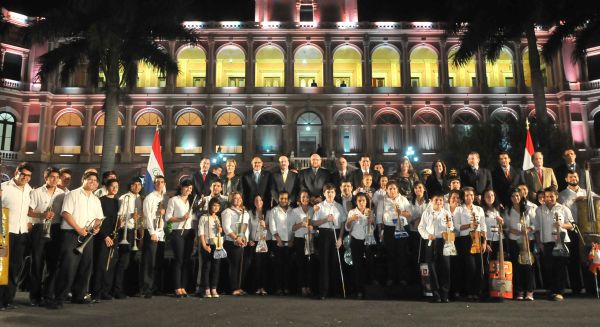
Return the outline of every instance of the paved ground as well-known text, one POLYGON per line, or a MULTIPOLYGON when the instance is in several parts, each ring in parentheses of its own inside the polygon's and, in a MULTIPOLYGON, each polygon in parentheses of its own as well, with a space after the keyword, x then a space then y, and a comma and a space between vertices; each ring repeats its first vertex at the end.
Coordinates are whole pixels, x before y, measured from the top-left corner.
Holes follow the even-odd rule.
POLYGON ((55 311, 42 308, 33 308, 25 305, 26 293, 19 293, 17 301, 18 309, 0 312, 0 326, 66 326, 70 327, 113 326, 259 326, 444 326, 525 326, 600 326, 600 300, 589 298, 569 298, 562 302, 550 302, 542 299, 532 302, 476 303, 456 302, 448 304, 434 304, 412 301, 366 301, 330 299, 324 301, 292 297, 262 297, 250 296, 242 297, 222 296, 218 299, 155 297, 149 300, 138 298, 129 298, 125 300, 114 300, 92 305, 74 305, 66 304, 63 310, 55 311))

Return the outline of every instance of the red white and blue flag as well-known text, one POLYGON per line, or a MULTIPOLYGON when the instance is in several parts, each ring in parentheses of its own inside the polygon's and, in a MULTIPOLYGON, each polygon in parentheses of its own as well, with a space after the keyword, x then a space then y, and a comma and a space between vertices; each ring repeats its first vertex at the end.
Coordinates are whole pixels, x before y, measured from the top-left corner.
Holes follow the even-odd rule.
POLYGON ((155 132, 146 172, 144 179, 144 185, 145 193, 148 194, 154 191, 154 186, 153 184, 155 176, 159 175, 164 176, 164 169, 162 157, 161 150, 160 140, 158 126, 155 132))
POLYGON ((529 123, 527 120, 526 124, 527 128, 527 132, 525 149, 523 161, 523 170, 527 170, 533 168, 534 166, 532 160, 532 155, 533 155, 535 151, 531 135, 529 128, 529 123))

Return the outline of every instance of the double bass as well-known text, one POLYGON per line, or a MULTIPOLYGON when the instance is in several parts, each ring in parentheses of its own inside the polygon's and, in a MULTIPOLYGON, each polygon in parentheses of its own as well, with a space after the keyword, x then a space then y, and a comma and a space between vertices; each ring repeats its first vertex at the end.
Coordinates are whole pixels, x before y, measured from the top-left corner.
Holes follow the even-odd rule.
POLYGON ((512 269, 512 262, 504 260, 504 253, 502 231, 502 223, 498 223, 498 231, 500 235, 499 240, 499 250, 498 259, 490 261, 489 271, 490 285, 490 296, 493 297, 511 299, 513 298, 512 269))

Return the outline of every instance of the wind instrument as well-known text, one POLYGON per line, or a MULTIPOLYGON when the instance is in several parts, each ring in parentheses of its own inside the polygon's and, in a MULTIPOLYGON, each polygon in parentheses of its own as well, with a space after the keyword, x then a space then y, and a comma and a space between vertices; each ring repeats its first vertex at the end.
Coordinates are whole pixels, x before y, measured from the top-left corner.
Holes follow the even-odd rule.
MULTIPOLYGON (((126 194, 124 198, 125 205, 123 210, 121 212, 120 218, 117 219, 123 219, 125 222, 123 236, 122 240, 119 243, 119 245, 128 245, 130 244, 127 239, 128 225, 128 217, 130 201, 130 194, 126 194)), ((115 233, 115 240, 117 235, 115 233)), ((135 208, 135 204, 134 202, 134 206, 135 208)), ((117 224, 115 225, 118 225, 118 221, 117 224)), ((135 226, 134 229, 135 231, 135 226)))
POLYGON ((140 217, 136 218, 134 218, 138 216, 137 200, 139 196, 139 194, 135 194, 134 205, 134 210, 133 214, 134 220, 134 243, 132 247, 132 251, 138 251, 139 249, 137 243, 137 241, 142 239, 142 237, 139 237, 139 230, 141 226, 140 222, 139 224, 140 217))
MULTIPOLYGON (((52 221, 54 217, 50 219, 44 219, 43 224, 43 236, 44 238, 51 239, 51 227, 52 221)), ((44 213, 45 214, 52 211, 53 209, 53 204, 52 197, 49 202, 49 204, 44 213)))
POLYGON ((74 251, 77 254, 83 254, 83 252, 88 243, 92 240, 94 235, 93 234, 94 230, 99 229, 102 225, 103 221, 107 218, 105 217, 101 218, 98 218, 94 219, 87 224, 84 228, 87 232, 87 235, 83 237, 79 235, 77 238, 77 241, 80 245, 75 248, 74 251))

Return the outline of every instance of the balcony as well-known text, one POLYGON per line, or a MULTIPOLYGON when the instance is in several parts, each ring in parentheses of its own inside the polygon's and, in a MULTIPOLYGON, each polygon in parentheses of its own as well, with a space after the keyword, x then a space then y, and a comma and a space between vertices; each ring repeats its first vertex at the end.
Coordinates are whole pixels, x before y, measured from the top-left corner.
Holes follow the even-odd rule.
POLYGON ((12 151, 8 151, 0 150, 0 159, 5 160, 17 160, 18 158, 18 152, 12 151))
POLYGON ((580 83, 581 87, 581 90, 593 90, 600 89, 600 79, 596 79, 591 81, 585 82, 580 83))

